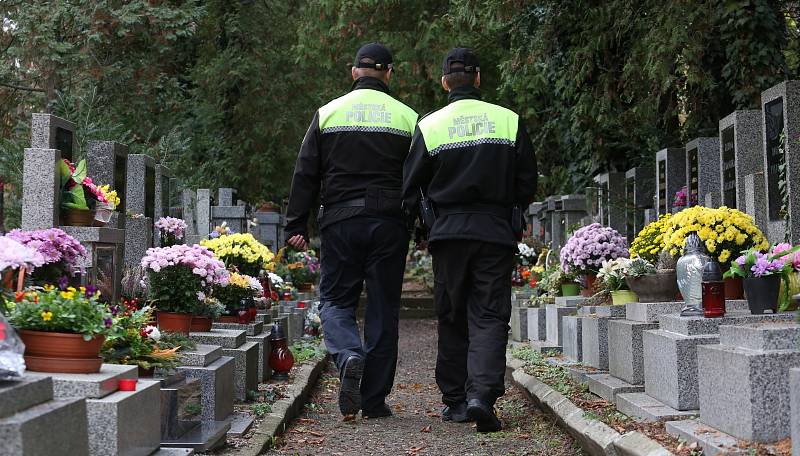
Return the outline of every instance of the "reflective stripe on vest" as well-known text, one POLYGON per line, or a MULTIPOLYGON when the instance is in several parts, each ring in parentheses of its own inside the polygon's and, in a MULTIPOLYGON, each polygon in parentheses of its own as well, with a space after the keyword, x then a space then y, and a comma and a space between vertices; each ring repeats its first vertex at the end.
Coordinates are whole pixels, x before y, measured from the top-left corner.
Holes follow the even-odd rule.
POLYGON ((410 108, 383 92, 371 89, 358 89, 332 101, 319 109, 319 121, 320 129, 323 134, 352 131, 359 132, 370 132, 387 133, 407 137, 412 137, 417 119, 417 113, 410 108))
POLYGON ((516 141, 519 119, 518 115, 509 109, 479 100, 467 99, 454 102, 422 119, 419 124, 429 154, 433 156, 444 150, 467 147, 484 144, 494 144, 505 145, 513 147, 516 141))

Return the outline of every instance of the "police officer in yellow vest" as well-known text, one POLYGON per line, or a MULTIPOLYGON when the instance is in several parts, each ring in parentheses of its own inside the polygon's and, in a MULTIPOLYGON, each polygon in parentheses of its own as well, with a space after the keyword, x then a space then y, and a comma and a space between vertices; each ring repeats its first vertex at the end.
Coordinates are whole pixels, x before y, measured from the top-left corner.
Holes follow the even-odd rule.
POLYGON ((492 432, 501 429, 501 424, 493 409, 496 399, 504 394, 505 354, 511 309, 511 275, 515 262, 516 244, 522 233, 521 209, 534 199, 537 182, 536 162, 532 146, 520 116, 508 109, 482 101, 479 90, 480 74, 478 59, 470 49, 455 48, 444 59, 442 85, 449 93, 447 106, 424 117, 417 126, 404 170, 403 197, 406 210, 413 213, 422 204, 424 220, 429 229, 429 248, 433 258, 436 308, 438 317, 438 350, 436 378, 445 406, 443 420, 457 422, 476 421, 478 432, 492 432))
POLYGON ((346 416, 357 414, 360 409, 364 417, 373 418, 392 415, 384 400, 392 389, 397 359, 398 324, 401 289, 409 240, 401 207, 402 170, 418 116, 416 112, 391 96, 388 87, 392 74, 392 56, 388 49, 376 42, 359 48, 352 71, 354 85, 349 93, 330 102, 318 110, 304 139, 296 162, 287 214, 287 243, 303 250, 308 242, 307 225, 310 211, 319 196, 322 204, 318 218, 321 236, 321 279, 320 284, 321 316, 326 346, 335 359, 341 378, 339 398, 340 411, 346 416), (363 347, 356 320, 356 310, 364 281, 367 288, 367 305, 365 317, 363 347))

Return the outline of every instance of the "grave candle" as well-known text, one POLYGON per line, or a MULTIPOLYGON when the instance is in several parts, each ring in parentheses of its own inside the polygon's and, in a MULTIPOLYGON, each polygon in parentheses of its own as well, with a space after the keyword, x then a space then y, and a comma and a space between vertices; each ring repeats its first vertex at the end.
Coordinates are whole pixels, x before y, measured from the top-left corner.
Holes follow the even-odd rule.
POLYGON ((718 318, 725 316, 725 297, 724 282, 722 278, 722 273, 718 262, 714 260, 710 260, 704 267, 703 271, 702 294, 702 304, 705 318, 718 318))

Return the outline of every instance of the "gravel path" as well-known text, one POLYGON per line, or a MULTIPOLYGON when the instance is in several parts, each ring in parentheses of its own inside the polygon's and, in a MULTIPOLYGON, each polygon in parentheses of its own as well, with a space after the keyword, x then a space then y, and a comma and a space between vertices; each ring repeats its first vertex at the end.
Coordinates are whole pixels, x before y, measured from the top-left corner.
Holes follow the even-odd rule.
POLYGON ((336 403, 338 379, 332 363, 321 379, 301 417, 292 424, 277 448, 266 454, 273 455, 402 455, 412 456, 435 455, 544 455, 552 456, 583 455, 577 444, 554 423, 552 419, 535 408, 515 389, 507 385, 507 394, 498 402, 497 406, 505 431, 478 436, 472 424, 442 423, 440 416, 441 410, 440 395, 434 379, 436 344, 435 322, 428 320, 401 320, 400 357, 394 391, 387 400, 396 415, 389 418, 343 422, 336 403))

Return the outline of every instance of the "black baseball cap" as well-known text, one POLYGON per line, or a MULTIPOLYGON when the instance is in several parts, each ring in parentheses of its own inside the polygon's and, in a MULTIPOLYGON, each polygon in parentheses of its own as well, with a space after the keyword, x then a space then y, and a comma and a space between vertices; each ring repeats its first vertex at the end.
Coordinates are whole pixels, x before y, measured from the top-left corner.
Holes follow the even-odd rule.
POLYGON ((358 68, 371 68, 384 71, 392 68, 392 54, 386 47, 379 43, 374 42, 362 46, 358 51, 355 58, 354 66, 358 68), (368 58, 372 60, 375 63, 367 63, 361 61, 368 58))
POLYGON ((446 75, 457 72, 476 73, 480 71, 479 60, 470 48, 454 48, 449 51, 444 60, 443 65, 443 74, 446 75))

